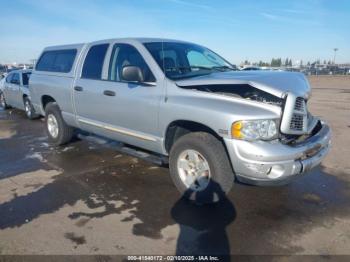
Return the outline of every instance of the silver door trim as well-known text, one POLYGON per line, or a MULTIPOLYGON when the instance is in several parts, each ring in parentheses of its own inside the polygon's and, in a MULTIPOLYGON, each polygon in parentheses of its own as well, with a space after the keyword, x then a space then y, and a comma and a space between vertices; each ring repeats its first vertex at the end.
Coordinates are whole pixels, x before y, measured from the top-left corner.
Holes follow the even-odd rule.
POLYGON ((156 139, 152 137, 138 134, 136 133, 124 130, 114 127, 107 125, 101 124, 91 121, 79 118, 78 117, 78 121, 83 123, 95 126, 101 128, 111 131, 113 131, 121 134, 130 136, 138 138, 143 140, 152 141, 156 141, 156 139))

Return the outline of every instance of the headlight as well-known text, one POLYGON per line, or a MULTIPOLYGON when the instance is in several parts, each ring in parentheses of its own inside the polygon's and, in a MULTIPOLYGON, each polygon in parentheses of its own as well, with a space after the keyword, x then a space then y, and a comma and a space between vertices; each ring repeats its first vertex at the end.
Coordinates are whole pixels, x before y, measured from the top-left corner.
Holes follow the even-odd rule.
POLYGON ((278 134, 277 124, 277 120, 270 119, 268 120, 256 120, 238 121, 232 124, 231 131, 232 138, 247 140, 271 140, 277 138, 278 134))

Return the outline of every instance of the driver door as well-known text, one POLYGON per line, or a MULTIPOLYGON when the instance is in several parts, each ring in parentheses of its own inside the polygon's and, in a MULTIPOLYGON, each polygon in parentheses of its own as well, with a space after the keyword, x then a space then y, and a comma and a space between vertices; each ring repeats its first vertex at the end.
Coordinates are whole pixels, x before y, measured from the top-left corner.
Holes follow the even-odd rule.
POLYGON ((12 93, 12 86, 13 84, 11 82, 12 78, 14 75, 14 73, 11 73, 7 75, 5 82, 3 91, 5 98, 7 104, 9 105, 13 105, 12 93))

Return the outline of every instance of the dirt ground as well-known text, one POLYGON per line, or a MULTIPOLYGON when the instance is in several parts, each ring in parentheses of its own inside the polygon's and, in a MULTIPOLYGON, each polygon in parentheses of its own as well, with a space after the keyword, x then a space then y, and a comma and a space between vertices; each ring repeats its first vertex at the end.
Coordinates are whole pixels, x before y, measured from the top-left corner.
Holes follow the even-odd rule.
POLYGON ((42 120, 31 121, 26 119, 24 113, 17 110, 0 111, 0 254, 160 254, 190 254, 194 252, 205 254, 319 254, 323 255, 338 254, 350 254, 350 77, 319 76, 309 78, 313 91, 309 106, 310 111, 330 123, 333 133, 332 148, 321 167, 285 186, 277 187, 259 187, 236 184, 226 200, 221 204, 210 206, 194 206, 181 199, 169 177, 168 169, 150 164, 140 159, 125 155, 99 144, 78 140, 64 147, 54 148, 48 144, 42 120))

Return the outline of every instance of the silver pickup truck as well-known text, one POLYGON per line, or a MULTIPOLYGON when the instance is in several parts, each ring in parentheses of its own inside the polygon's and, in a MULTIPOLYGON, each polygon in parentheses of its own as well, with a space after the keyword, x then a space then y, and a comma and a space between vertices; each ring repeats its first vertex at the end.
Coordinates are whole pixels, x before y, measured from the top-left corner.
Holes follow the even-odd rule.
POLYGON ((307 106, 311 93, 308 82, 301 73, 261 71, 239 71, 227 61, 212 51, 200 45, 176 40, 136 38, 106 40, 84 44, 78 44, 45 48, 38 61, 30 79, 30 92, 35 111, 45 116, 49 140, 55 145, 62 145, 70 141, 76 128, 168 157, 171 177, 180 192, 190 199, 200 202, 214 202, 220 200, 231 188, 235 180, 258 185, 280 185, 300 176, 319 164, 329 150, 331 133, 327 124, 309 113, 307 106))

